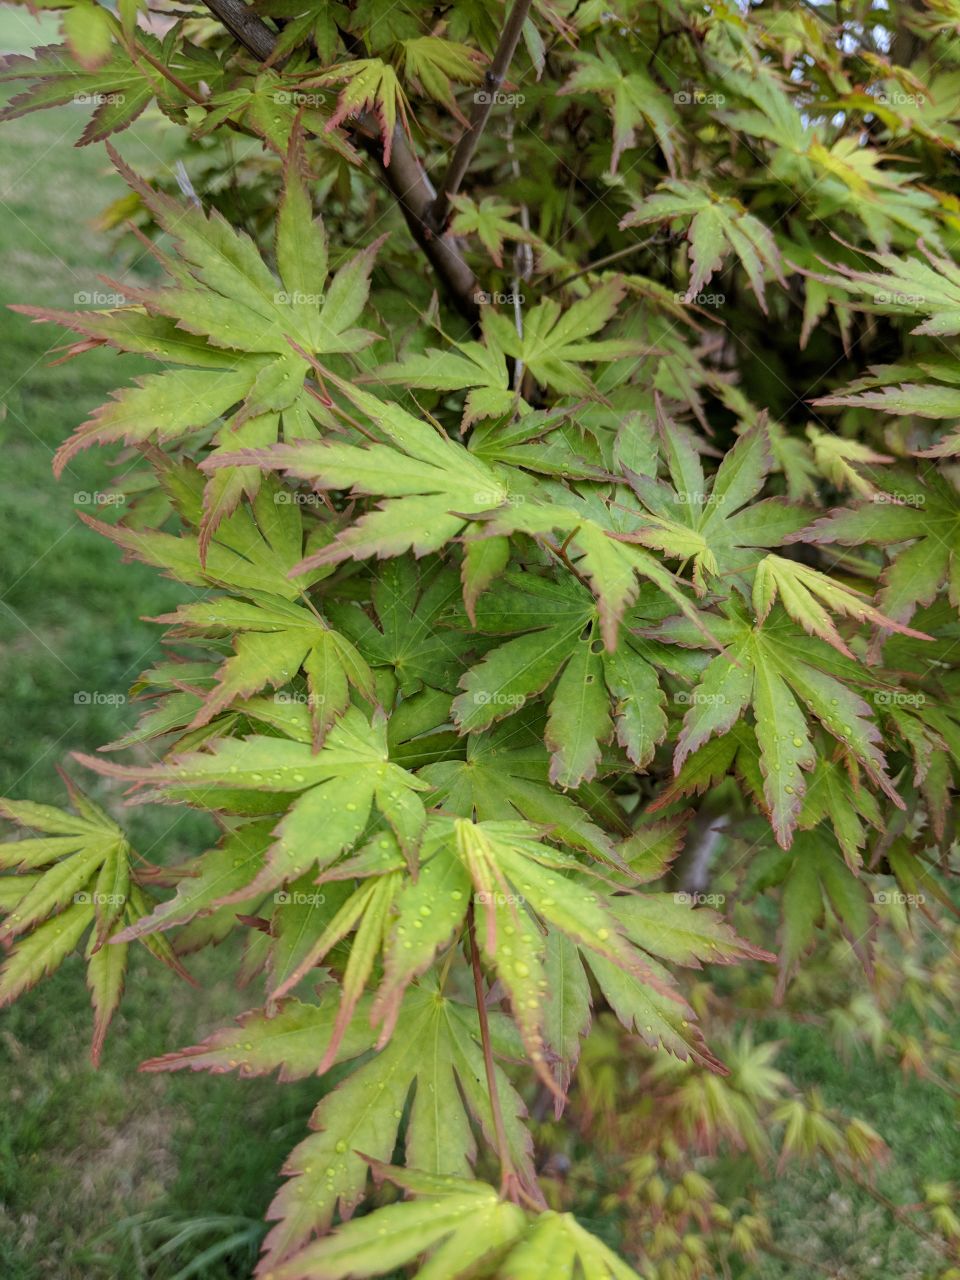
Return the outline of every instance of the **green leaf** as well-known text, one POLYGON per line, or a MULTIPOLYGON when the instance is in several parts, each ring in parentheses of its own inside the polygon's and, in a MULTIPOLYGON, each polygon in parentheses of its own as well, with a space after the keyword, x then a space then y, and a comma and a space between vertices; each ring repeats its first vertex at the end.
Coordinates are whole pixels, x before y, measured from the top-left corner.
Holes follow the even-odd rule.
POLYGON ((664 183, 620 223, 622 228, 648 225, 657 221, 687 221, 688 251, 692 269, 688 291, 689 300, 694 301, 732 252, 737 255, 761 307, 765 312, 764 277, 768 271, 784 284, 779 253, 772 233, 759 219, 751 215, 736 198, 717 195, 698 182, 673 179, 664 183))

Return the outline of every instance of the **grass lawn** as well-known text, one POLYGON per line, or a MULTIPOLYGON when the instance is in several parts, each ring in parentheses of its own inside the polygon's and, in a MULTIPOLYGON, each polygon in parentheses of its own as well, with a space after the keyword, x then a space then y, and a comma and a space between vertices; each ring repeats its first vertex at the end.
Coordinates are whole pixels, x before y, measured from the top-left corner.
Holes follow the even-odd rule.
MULTIPOLYGON (((254 1001, 226 981, 234 957, 208 953, 190 964, 201 984, 193 991, 139 952, 132 960, 128 996, 110 1036, 99 1073, 86 1064, 91 1016, 77 959, 0 1017, 0 1275, 5 1280, 170 1280, 191 1258, 203 1280, 249 1275, 261 1217, 275 1187, 282 1158, 303 1134, 317 1084, 284 1085, 224 1077, 136 1075, 138 1061, 193 1041, 254 1001), (176 1241, 165 1258, 151 1260, 151 1251, 188 1219, 197 1234, 176 1241), (214 1241, 235 1238, 236 1246, 226 1260, 201 1256, 214 1241)), ((98 210, 123 191, 101 148, 74 150, 89 110, 65 106, 0 127, 0 250, 6 267, 0 280, 0 334, 4 351, 0 531, 4 550, 0 602, 0 794, 61 803, 62 793, 54 768, 73 749, 93 750, 133 723, 135 710, 122 702, 77 702, 84 690, 120 696, 157 654, 158 627, 136 619, 172 608, 179 589, 142 565, 119 566, 119 552, 76 519, 82 496, 104 487, 111 472, 98 450, 80 456, 56 483, 49 468, 52 451, 114 385, 141 369, 102 350, 50 368, 55 332, 5 310, 13 302, 72 309, 76 294, 105 288, 97 274, 122 273, 125 263, 111 258, 111 241, 91 227, 98 210)), ((859 1111, 890 1140, 899 1163, 880 1183, 895 1200, 910 1201, 925 1177, 942 1178, 960 1166, 957 1126, 941 1096, 867 1060, 841 1065, 812 1030, 771 1027, 788 1040, 780 1064, 804 1084, 820 1084, 829 1103, 859 1111)), ((817 1170, 787 1174, 775 1186, 778 1237, 784 1248, 813 1257, 845 1279, 916 1280, 926 1274, 913 1237, 894 1226, 870 1199, 839 1192, 833 1179, 817 1170)), ((203 847, 202 820, 167 808, 132 811, 136 847, 160 861, 203 847)), ((151 168, 167 153, 169 124, 149 112, 118 141, 126 158, 151 168)), ((55 20, 38 25, 21 9, 0 13, 0 51, 24 50, 53 36, 55 20)), ((756 1280, 809 1280, 803 1267, 766 1259, 756 1267, 756 1280)), ((94 781, 93 793, 116 810, 119 790, 94 781)))
MULTIPOLYGON (((284 1156, 302 1135, 318 1088, 222 1078, 137 1076, 138 1061, 188 1043, 255 1001, 220 976, 233 968, 215 953, 190 963, 201 984, 191 990, 144 953, 133 955, 126 999, 107 1044, 99 1073, 87 1065, 91 1013, 78 959, 0 1016, 0 1254, 3 1280, 98 1280, 169 1276, 213 1241, 243 1229, 243 1224, 215 1221, 215 1214, 260 1221, 284 1156), (206 1229, 170 1260, 143 1269, 138 1261, 160 1237, 135 1221, 117 1234, 116 1225, 148 1210, 150 1216, 208 1217, 206 1229)), ((73 309, 75 294, 107 289, 97 275, 120 273, 125 264, 111 258, 109 240, 90 226, 100 209, 124 190, 101 148, 74 149, 90 109, 70 106, 29 116, 0 129, 0 256, 0 335, 4 349, 0 534, 4 551, 0 582, 0 794, 63 803, 63 792, 54 768, 74 749, 92 750, 134 723, 135 708, 110 702, 77 703, 77 693, 125 694, 133 678, 157 656, 158 626, 137 620, 173 607, 180 589, 143 565, 120 566, 120 551, 79 523, 76 510, 92 510, 79 496, 105 488, 111 473, 100 451, 85 453, 55 482, 49 465, 54 448, 123 377, 146 370, 102 350, 50 368, 58 331, 9 312, 11 302, 73 309)), ((126 813, 139 850, 160 861, 203 847, 207 829, 200 818, 156 807, 126 813)), ((154 167, 165 152, 168 124, 155 113, 142 118, 120 141, 122 153, 134 163, 154 167)), ((0 13, 0 50, 26 50, 55 36, 55 20, 35 24, 24 10, 0 13)), ((249 1258, 240 1248, 229 1267, 210 1261, 197 1273, 207 1277, 249 1274, 249 1258)), ((119 791, 93 780, 91 792, 116 810, 119 791)))

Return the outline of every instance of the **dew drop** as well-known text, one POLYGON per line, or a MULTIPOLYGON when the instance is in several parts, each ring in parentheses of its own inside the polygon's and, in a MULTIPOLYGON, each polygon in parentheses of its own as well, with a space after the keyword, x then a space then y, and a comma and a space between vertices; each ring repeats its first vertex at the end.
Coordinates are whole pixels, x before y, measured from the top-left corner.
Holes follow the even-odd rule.
POLYGON ((800 736, 793 737, 793 746, 799 748, 803 746, 803 740, 800 736))

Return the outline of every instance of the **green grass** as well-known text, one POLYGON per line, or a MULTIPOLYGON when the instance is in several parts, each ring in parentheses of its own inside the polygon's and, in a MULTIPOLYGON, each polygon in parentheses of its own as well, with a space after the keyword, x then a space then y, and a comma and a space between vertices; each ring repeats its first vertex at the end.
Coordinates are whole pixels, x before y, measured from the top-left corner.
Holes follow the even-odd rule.
MULTIPOLYGON (((56 482, 50 468, 52 451, 119 382, 148 366, 101 350, 51 368, 58 332, 8 311, 11 302, 74 309, 74 294, 107 289, 97 276, 122 274, 126 263, 110 253, 110 240, 90 225, 100 209, 124 190, 101 149, 74 149, 89 110, 78 105, 31 115, 0 129, 0 257, 0 340, 4 354, 0 534, 4 550, 0 599, 0 794, 62 803, 64 794, 54 768, 74 750, 93 751, 135 722, 134 705, 75 701, 81 691, 123 696, 135 676, 159 656, 157 626, 138 619, 170 609, 181 594, 177 586, 141 564, 120 565, 120 551, 81 524, 73 495, 103 490, 114 474, 99 450, 81 455, 56 482)), ((137 1076, 139 1061, 193 1041, 256 1000, 235 990, 221 975, 232 972, 238 955, 229 949, 189 962, 201 985, 193 991, 144 953, 133 956, 126 1000, 109 1038, 99 1074, 87 1062, 91 1020, 81 965, 77 959, 0 1016, 0 1272, 5 1280, 129 1280, 138 1275, 137 1244, 150 1248, 150 1229, 117 1227, 133 1215, 240 1215, 258 1223, 277 1184, 281 1160, 303 1134, 318 1088, 197 1076, 137 1076)), ((139 849, 160 862, 201 849, 208 829, 202 819, 183 811, 155 807, 122 813, 139 849)), ((157 113, 145 117, 119 141, 124 156, 152 170, 168 151, 169 125, 157 113)), ((37 44, 36 26, 22 10, 0 14, 0 50, 13 51, 37 44)), ((142 1272, 160 1280, 229 1230, 216 1222, 175 1258, 142 1272)), ((69 764, 70 771, 117 814, 121 808, 120 792, 69 764)), ((203 1277, 248 1275, 250 1258, 240 1249, 228 1264, 210 1263, 203 1277)), ((52 37, 56 21, 44 19, 41 42, 52 37)))
MULTIPOLYGON (((285 1154, 302 1136, 319 1087, 218 1077, 137 1075, 138 1062, 197 1039, 252 1002, 227 982, 238 955, 230 945, 189 962, 201 985, 191 990, 144 954, 134 955, 125 999, 97 1074, 86 1063, 91 1019, 79 961, 75 959, 0 1019, 0 1275, 5 1280, 164 1280, 211 1243, 251 1224, 254 1240, 285 1154), (200 1218, 203 1232, 165 1260, 151 1265, 143 1257, 163 1239, 160 1221, 200 1218)), ((0 534, 4 549, 0 603, 0 793, 58 802, 63 798, 54 767, 76 749, 92 751, 133 723, 131 704, 80 704, 76 693, 124 694, 134 676, 157 656, 158 627, 137 619, 169 609, 179 589, 139 564, 120 566, 118 550, 80 524, 73 495, 104 489, 113 473, 98 450, 81 456, 56 483, 49 464, 55 446, 121 381, 142 369, 137 362, 100 351, 52 368, 49 362, 57 334, 5 309, 14 302, 71 309, 75 294, 104 288, 97 276, 123 273, 125 262, 111 255, 110 240, 90 226, 98 211, 123 190, 101 149, 74 150, 88 110, 65 106, 0 128, 0 251, 6 266, 0 285, 5 415, 1 421, 0 534)), ((841 1064, 814 1029, 773 1023, 768 1032, 787 1041, 779 1064, 802 1084, 818 1084, 829 1104, 860 1113, 888 1138, 896 1160, 878 1183, 895 1201, 910 1203, 924 1178, 942 1178, 960 1166, 956 1119, 942 1095, 868 1059, 841 1064)), ((841 1189, 826 1171, 788 1171, 772 1188, 779 1245, 832 1267, 846 1280, 906 1280, 926 1274, 912 1235, 899 1228, 868 1197, 841 1189)), ((124 813, 139 848, 157 860, 172 860, 202 847, 205 829, 200 819, 167 808, 124 813)), ((152 169, 171 151, 168 123, 149 113, 118 141, 125 157, 152 169)), ((22 10, 0 12, 0 50, 22 50, 53 37, 57 21, 46 17, 40 30, 22 10)), ((241 1245, 226 1260, 203 1263, 203 1280, 250 1275, 251 1251, 241 1245)), ((809 1280, 804 1266, 763 1259, 752 1272, 756 1280, 809 1280)), ((120 790, 93 780, 93 793, 119 813, 120 790)))
MULTIPOLYGON (((776 1065, 801 1087, 819 1089, 828 1108, 863 1119, 877 1130, 890 1146, 891 1158, 887 1165, 874 1171, 877 1189, 894 1203, 907 1206, 921 1200, 923 1182, 948 1180, 960 1166, 960 1139, 956 1111, 947 1096, 928 1083, 904 1077, 892 1062, 879 1063, 867 1050, 842 1061, 818 1028, 783 1019, 766 1022, 761 1029, 765 1036, 785 1043, 776 1065)), ((837 1280, 867 1280, 867 1276, 903 1280, 924 1280, 939 1273, 934 1266, 939 1256, 867 1194, 851 1184, 841 1184, 823 1160, 812 1167, 791 1167, 778 1177, 774 1193, 768 1189, 775 1243, 797 1255, 834 1270, 837 1280)), ((755 1280, 806 1280, 810 1273, 801 1265, 766 1259, 756 1267, 755 1280)), ((924 1225, 924 1215, 917 1215, 917 1223, 924 1225)))

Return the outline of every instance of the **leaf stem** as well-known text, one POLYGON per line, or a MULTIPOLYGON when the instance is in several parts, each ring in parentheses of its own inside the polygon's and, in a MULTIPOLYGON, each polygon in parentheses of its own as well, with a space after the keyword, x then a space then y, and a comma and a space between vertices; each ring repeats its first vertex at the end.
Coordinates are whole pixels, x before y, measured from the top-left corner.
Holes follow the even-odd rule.
POLYGON ((470 947, 474 986, 484 1063, 497 1149, 501 1167, 501 1182, 500 1193, 515 1198, 517 1176, 511 1160, 504 1126, 496 1077, 479 954, 476 937, 474 904, 471 900, 467 914, 467 931, 470 947))

